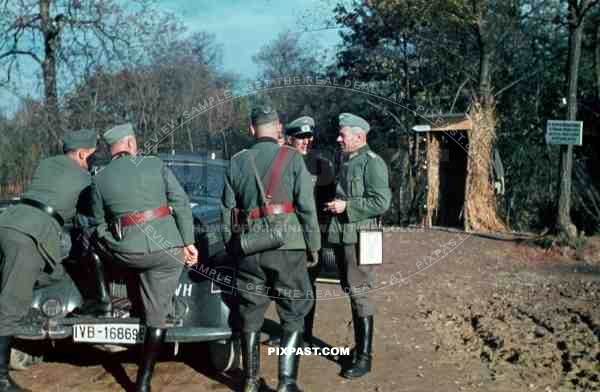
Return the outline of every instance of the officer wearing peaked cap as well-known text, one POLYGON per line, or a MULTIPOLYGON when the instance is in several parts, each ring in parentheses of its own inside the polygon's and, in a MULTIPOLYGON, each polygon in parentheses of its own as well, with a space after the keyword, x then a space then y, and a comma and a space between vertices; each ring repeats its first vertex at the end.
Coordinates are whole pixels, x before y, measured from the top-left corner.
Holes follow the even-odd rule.
POLYGON ((326 209, 333 214, 327 233, 328 243, 334 246, 342 285, 345 291, 350 292, 350 296, 356 345, 354 350, 355 354, 351 364, 342 371, 342 375, 347 378, 354 378, 363 376, 371 370, 374 307, 369 298, 369 294, 364 292, 363 287, 374 288, 375 275, 374 266, 358 264, 358 229, 376 226, 378 218, 386 212, 390 206, 391 194, 389 186, 387 165, 380 156, 370 150, 367 139, 370 127, 367 121, 357 115, 342 112, 339 116, 339 132, 337 140, 342 150, 342 157, 336 177, 336 194, 334 199, 326 204, 326 209))
POLYGON ((314 138, 314 131, 315 123, 312 117, 304 116, 296 119, 287 125, 285 128, 286 143, 297 149, 301 154, 306 155, 314 138))
POLYGON ((107 130, 102 136, 110 146, 112 160, 94 179, 92 189, 92 211, 97 224, 97 237, 113 253, 116 260, 139 273, 146 328, 143 351, 136 382, 136 391, 149 391, 154 367, 164 341, 167 324, 167 317, 172 308, 172 299, 185 263, 190 266, 197 262, 197 251, 194 245, 193 219, 188 197, 172 173, 159 158, 150 156, 146 157, 137 156, 137 144, 132 124, 122 124, 107 130))
MULTIPOLYGON (((262 228, 267 217, 278 219, 284 229, 284 243, 281 247, 239 257, 237 279, 242 325, 242 341, 244 380, 243 392, 256 392, 262 389, 263 380, 259 378, 260 360, 259 339, 265 313, 273 297, 281 319, 283 334, 281 345, 287 350, 279 359, 278 392, 299 392, 297 384, 299 357, 290 351, 302 347, 303 322, 313 303, 313 296, 307 272, 307 254, 314 261, 321 246, 311 179, 301 156, 296 150, 286 145, 279 146, 277 140, 282 128, 277 112, 269 106, 254 107, 251 116, 251 132, 256 138, 256 142, 252 147, 233 156, 225 180, 225 185, 222 198, 224 221, 229 222, 232 211, 238 210, 237 219, 247 233, 262 228), (265 192, 270 198, 270 206, 261 208, 263 202, 259 185, 262 181, 265 192)), ((231 230, 226 227, 226 236, 231 238, 231 230)))
POLYGON ((15 384, 8 374, 12 337, 19 327, 21 334, 24 326, 30 326, 32 337, 41 334, 37 321, 28 318, 35 283, 46 273, 51 273, 61 260, 61 237, 64 224, 71 222, 76 214, 76 209, 81 193, 91 184, 91 178, 87 170, 89 157, 95 152, 97 136, 94 130, 81 130, 65 134, 63 141, 64 154, 41 160, 30 183, 19 204, 11 207, 0 215, 0 392, 10 391, 14 392, 25 391, 15 384))

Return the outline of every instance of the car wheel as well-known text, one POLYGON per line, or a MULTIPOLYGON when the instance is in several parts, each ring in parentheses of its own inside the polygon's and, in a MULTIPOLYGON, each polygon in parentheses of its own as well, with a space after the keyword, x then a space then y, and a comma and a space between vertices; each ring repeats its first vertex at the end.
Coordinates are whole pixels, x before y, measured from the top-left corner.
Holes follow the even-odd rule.
POLYGON ((227 340, 208 342, 208 351, 211 365, 215 371, 222 373, 239 367, 241 354, 239 339, 229 339, 227 340))
POLYGON ((40 362, 39 358, 27 353, 17 349, 12 348, 10 358, 10 367, 14 370, 26 370, 34 364, 40 362))

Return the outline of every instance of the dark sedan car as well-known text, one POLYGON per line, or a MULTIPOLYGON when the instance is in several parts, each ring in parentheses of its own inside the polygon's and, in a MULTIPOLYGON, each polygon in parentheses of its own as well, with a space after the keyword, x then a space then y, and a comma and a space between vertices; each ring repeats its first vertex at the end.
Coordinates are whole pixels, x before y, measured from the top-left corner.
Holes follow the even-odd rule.
MULTIPOLYGON (((224 371, 237 365, 239 358, 239 345, 233 332, 235 321, 235 271, 224 249, 223 238, 219 230, 214 230, 220 223, 219 199, 223 184, 223 175, 227 162, 196 155, 170 155, 161 157, 171 169, 188 194, 193 212, 197 246, 201 253, 199 266, 192 268, 186 268, 181 275, 179 284, 174 294, 173 326, 168 329, 166 340, 173 343, 206 342, 211 363, 216 370, 224 371)), ((143 336, 143 326, 139 320, 140 309, 138 287, 135 283, 136 277, 109 260, 103 259, 105 265, 113 307, 112 318, 97 318, 89 316, 72 316, 71 312, 81 304, 92 284, 82 262, 71 257, 65 257, 61 267, 36 286, 31 310, 16 337, 23 341, 69 339, 76 343, 89 343, 113 347, 130 345, 139 343, 143 336)), ((12 362, 13 368, 26 368, 33 358, 22 351, 16 351, 12 362)), ((65 226, 64 254, 68 254, 70 244, 68 232, 70 228, 65 226)), ((5 204, 13 204, 19 200, 13 200, 5 204)))
MULTIPOLYGON (((185 269, 180 278, 180 283, 174 294, 175 307, 174 326, 167 331, 167 341, 176 343, 193 342, 207 342, 211 364, 216 370, 225 371, 236 365, 239 359, 239 344, 233 331, 236 323, 235 264, 226 253, 221 228, 220 200, 228 161, 190 154, 159 155, 177 178, 188 195, 193 212, 196 244, 200 252, 198 267, 185 269)), ((61 268, 36 287, 30 315, 17 336, 20 340, 64 339, 68 338, 77 343, 92 343, 101 345, 124 346, 139 343, 142 335, 135 287, 129 274, 106 260, 107 273, 114 310, 112 318, 70 317, 70 313, 81 304, 85 296, 87 287, 93 287, 90 276, 76 259, 66 257, 61 268)), ((336 278, 334 253, 326 249, 323 253, 323 278, 336 278)), ((14 368, 25 369, 32 361, 32 356, 22 351, 15 350, 12 363, 14 368)), ((65 235, 63 247, 65 255, 69 253, 70 245, 69 235, 65 235)), ((18 198, 4 203, 4 207, 16 203, 18 198)), ((71 228, 65 227, 66 233, 71 228)))

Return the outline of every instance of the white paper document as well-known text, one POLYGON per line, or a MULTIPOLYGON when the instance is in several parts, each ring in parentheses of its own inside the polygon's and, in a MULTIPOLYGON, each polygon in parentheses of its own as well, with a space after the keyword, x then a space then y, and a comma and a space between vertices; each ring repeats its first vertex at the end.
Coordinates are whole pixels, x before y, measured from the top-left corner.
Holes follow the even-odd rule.
POLYGON ((383 263, 383 231, 359 231, 359 265, 377 265, 383 263))

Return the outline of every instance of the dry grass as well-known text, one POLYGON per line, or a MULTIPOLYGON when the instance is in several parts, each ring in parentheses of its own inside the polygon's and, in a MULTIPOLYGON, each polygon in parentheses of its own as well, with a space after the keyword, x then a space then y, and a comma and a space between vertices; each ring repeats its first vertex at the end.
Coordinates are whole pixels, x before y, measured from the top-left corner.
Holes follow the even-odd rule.
POLYGON ((427 161, 428 190, 427 195, 427 218, 426 216, 427 227, 432 227, 434 218, 436 217, 439 209, 439 194, 440 180, 439 176, 441 151, 439 138, 429 132, 427 135, 428 140, 427 161))
POLYGON ((464 218, 466 231, 485 231, 490 232, 507 231, 506 225, 497 214, 496 199, 491 181, 491 169, 492 149, 496 136, 495 132, 496 116, 495 107, 483 107, 479 102, 474 102, 469 113, 473 123, 473 129, 468 131, 469 143, 465 197, 465 203, 464 218))

